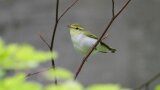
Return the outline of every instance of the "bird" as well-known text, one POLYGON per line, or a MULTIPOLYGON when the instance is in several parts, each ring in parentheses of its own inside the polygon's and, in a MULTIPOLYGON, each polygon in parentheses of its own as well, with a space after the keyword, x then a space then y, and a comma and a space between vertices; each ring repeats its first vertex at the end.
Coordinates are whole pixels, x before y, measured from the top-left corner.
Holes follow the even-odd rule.
MULTIPOLYGON (((97 36, 90 32, 86 30, 85 29, 84 27, 77 23, 73 23, 73 24, 68 25, 69 31, 70 29, 70 34, 71 38, 74 48, 82 54, 84 55, 88 53, 90 48, 94 46, 98 39, 97 36)), ((109 53, 107 52, 115 53, 116 49, 112 48, 103 42, 101 40, 100 42, 96 47, 93 52, 94 53, 100 52, 103 53, 109 53)))

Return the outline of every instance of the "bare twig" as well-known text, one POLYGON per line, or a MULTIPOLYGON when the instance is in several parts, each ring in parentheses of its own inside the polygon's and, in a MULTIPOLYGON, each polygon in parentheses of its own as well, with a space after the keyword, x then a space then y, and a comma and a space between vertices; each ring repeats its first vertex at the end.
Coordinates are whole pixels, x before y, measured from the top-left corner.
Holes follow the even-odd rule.
MULTIPOLYGON (((148 88, 148 90, 149 90, 149 86, 150 84, 159 78, 160 78, 160 72, 146 82, 141 85, 138 87, 132 90, 139 90, 144 89, 142 88, 148 88)), ((147 89, 146 89, 146 90, 147 90, 147 89)))
POLYGON ((117 17, 126 7, 131 0, 127 0, 127 1, 115 16, 114 14, 114 17, 112 17, 109 23, 109 25, 108 23, 106 28, 99 39, 97 41, 94 46, 90 49, 87 55, 83 58, 82 62, 79 67, 76 73, 74 78, 76 79, 80 72, 84 64, 87 60, 91 54, 98 44, 102 39, 106 33, 113 22, 117 17))
POLYGON ((48 47, 49 49, 50 47, 50 46, 46 40, 45 40, 41 34, 39 34, 39 35, 41 39, 48 47))
POLYGON ((107 32, 106 35, 101 39, 103 40, 107 38, 109 34, 107 32))
POLYGON ((58 22, 68 11, 69 10, 80 0, 75 0, 66 10, 62 13, 58 19, 58 22))
POLYGON ((29 77, 40 73, 50 70, 48 69, 52 69, 50 68, 52 67, 45 69, 44 70, 32 73, 27 74, 26 77, 29 77))
POLYGON ((55 35, 57 28, 58 23, 60 20, 68 11, 69 10, 80 0, 76 0, 63 12, 60 16, 59 18, 58 16, 58 12, 59 0, 57 0, 56 9, 56 18, 54 27, 53 32, 51 43, 51 48, 50 46, 51 51, 53 48, 53 46, 55 35))
MULTIPOLYGON (((57 0, 56 5, 56 13, 55 24, 54 25, 52 37, 50 45, 49 45, 45 39, 40 35, 40 37, 44 43, 48 46, 51 52, 53 51, 53 48, 55 36, 58 24, 58 23, 63 16, 79 1, 80 0, 76 0, 67 8, 66 9, 60 16, 61 17, 57 17, 60 15, 58 15, 59 11, 59 0, 57 0)), ((51 67, 50 68, 43 71, 39 71, 34 73, 30 73, 25 77, 30 77, 30 76, 38 74, 45 71, 49 70, 51 67)), ((55 63, 53 57, 51 61, 52 61, 52 68, 55 69, 55 63)), ((55 79, 55 84, 57 84, 57 79, 55 79)))
POLYGON ((53 30, 52 38, 51 43, 50 49, 52 52, 53 48, 53 45, 54 41, 57 28, 58 22, 58 16, 59 4, 59 0, 57 0, 56 7, 56 11, 55 24, 53 30))
MULTIPOLYGON (((57 0, 56 5, 56 12, 55 23, 54 27, 51 41, 50 50, 52 53, 53 49, 53 45, 54 41, 57 28, 58 23, 58 19, 59 7, 59 0, 57 0)), ((56 65, 55 67, 55 63, 53 57, 51 61, 52 65, 52 68, 55 69, 56 65)), ((55 84, 57 84, 57 79, 55 77, 55 84)))
MULTIPOLYGON (((58 17, 58 12, 59 0, 57 0, 56 9, 56 18, 54 27, 53 32, 51 43, 50 50, 51 52, 53 49, 53 45, 56 32, 58 23, 63 16, 67 13, 70 8, 71 10, 71 6, 72 7, 80 0, 75 0, 65 11, 61 14, 59 18, 58 17)), ((55 68, 55 63, 53 58, 52 61, 52 67, 55 68)), ((57 81, 55 78, 55 83, 56 85, 57 81)))
POLYGON ((115 15, 115 4, 114 0, 112 0, 112 17, 116 16, 115 15))

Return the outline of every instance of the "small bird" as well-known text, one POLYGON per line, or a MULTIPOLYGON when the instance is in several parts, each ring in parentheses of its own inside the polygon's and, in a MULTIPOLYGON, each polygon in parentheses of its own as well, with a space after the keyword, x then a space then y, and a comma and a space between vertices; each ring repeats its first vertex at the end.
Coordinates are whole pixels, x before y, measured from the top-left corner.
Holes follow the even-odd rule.
MULTIPOLYGON (((79 24, 70 24, 72 25, 68 25, 68 27, 70 31, 71 39, 73 43, 74 48, 79 51, 84 55, 88 53, 89 49, 96 43, 98 39, 96 35, 92 34, 92 33, 87 31, 79 24)), ((117 50, 115 49, 114 49, 109 46, 103 42, 101 41, 97 46, 93 52, 94 53, 99 52, 104 53, 111 52, 113 53, 117 50)))

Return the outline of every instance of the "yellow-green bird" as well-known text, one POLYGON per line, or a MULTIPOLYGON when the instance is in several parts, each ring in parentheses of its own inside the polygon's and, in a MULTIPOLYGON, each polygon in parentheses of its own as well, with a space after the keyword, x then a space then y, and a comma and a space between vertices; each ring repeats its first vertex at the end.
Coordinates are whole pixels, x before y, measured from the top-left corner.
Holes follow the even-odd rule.
MULTIPOLYGON (((79 51, 83 54, 87 54, 90 48, 96 43, 98 38, 97 37, 96 35, 92 34, 92 33, 87 31, 79 24, 70 24, 72 25, 68 25, 70 32, 71 37, 73 44, 74 48, 79 51)), ((93 53, 100 52, 104 53, 111 52, 113 53, 117 50, 110 47, 106 44, 101 41, 97 46, 94 51, 93 53)))

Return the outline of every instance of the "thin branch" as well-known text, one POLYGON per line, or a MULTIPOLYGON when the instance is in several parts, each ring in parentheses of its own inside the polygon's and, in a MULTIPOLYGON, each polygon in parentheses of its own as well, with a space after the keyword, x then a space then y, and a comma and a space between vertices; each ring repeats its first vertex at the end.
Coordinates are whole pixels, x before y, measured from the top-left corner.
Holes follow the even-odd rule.
POLYGON ((84 64, 87 60, 93 51, 102 39, 108 30, 110 26, 111 26, 113 22, 117 17, 124 9, 125 7, 126 9, 126 7, 131 0, 128 0, 119 11, 114 17, 112 17, 109 23, 104 31, 101 36, 97 41, 94 46, 90 49, 87 55, 83 58, 82 62, 79 67, 75 75, 74 79, 76 79, 80 72, 84 64))
POLYGON ((124 5, 114 17, 115 19, 118 15, 119 16, 120 13, 124 10, 131 0, 128 0, 124 5))
POLYGON ((141 90, 143 88, 149 88, 149 85, 153 82, 159 78, 160 78, 160 72, 146 82, 141 85, 138 87, 132 90, 141 90))
MULTIPOLYGON (((55 36, 58 24, 58 23, 60 20, 69 10, 70 9, 80 0, 75 0, 65 11, 61 14, 59 18, 58 19, 59 7, 59 0, 57 0, 56 5, 56 15, 55 22, 54 26, 53 31, 51 42, 50 44, 52 45, 49 45, 44 38, 40 35, 40 37, 45 43, 49 48, 52 53, 53 49, 53 48, 55 36)), ((26 76, 27 77, 37 74, 42 73, 40 72, 48 71, 46 70, 42 71, 36 72, 35 73, 31 73, 26 76)), ((53 58, 51 59, 52 67, 54 70, 55 68, 55 63, 53 58)), ((57 79, 55 79, 55 84, 57 84, 57 79)))
MULTIPOLYGON (((55 23, 54 27, 53 32, 51 43, 50 50, 52 53, 53 49, 54 41, 57 28, 58 24, 60 20, 68 11, 68 10, 76 4, 78 0, 77 0, 70 5, 61 15, 58 19, 58 15, 59 11, 58 13, 59 9, 59 0, 57 0, 56 7, 56 16, 55 23)), ((55 69, 55 63, 53 57, 51 61, 53 69, 55 69)), ((57 84, 57 79, 55 79, 55 84, 57 84)))
POLYGON ((55 24, 53 30, 52 38, 51 43, 50 49, 52 52, 53 48, 53 45, 54 41, 57 28, 58 22, 58 15, 59 11, 58 13, 59 7, 59 0, 57 0, 56 7, 56 11, 55 24))
POLYGON ((58 22, 68 11, 69 10, 80 0, 75 0, 66 10, 62 13, 58 19, 58 22))
POLYGON ((101 39, 103 40, 107 38, 109 34, 108 33, 101 39))
POLYGON ((51 45, 50 50, 54 50, 53 49, 54 40, 57 28, 58 23, 63 16, 76 4, 79 0, 75 0, 65 11, 61 14, 59 18, 58 17, 58 10, 59 4, 59 0, 57 0, 56 9, 56 18, 54 27, 53 32, 51 43, 51 45))
POLYGON ((48 47, 49 49, 50 47, 50 46, 46 40, 45 40, 41 34, 39 34, 40 38, 48 47))
MULTIPOLYGON (((50 48, 51 53, 53 50, 53 45, 54 41, 57 28, 58 23, 58 19, 59 7, 59 0, 57 0, 56 5, 56 12, 55 23, 53 31, 51 43, 50 48)), ((51 61, 52 65, 52 68, 55 69, 56 65, 55 67, 55 63, 53 57, 51 61)), ((55 79, 55 84, 57 84, 57 79, 55 79)))
POLYGON ((116 16, 115 15, 115 2, 116 1, 112 0, 112 17, 116 16))
POLYGON ((46 69, 45 69, 41 71, 36 72, 27 74, 26 76, 27 78, 34 75, 47 71, 50 69, 51 69, 51 67, 46 69))

